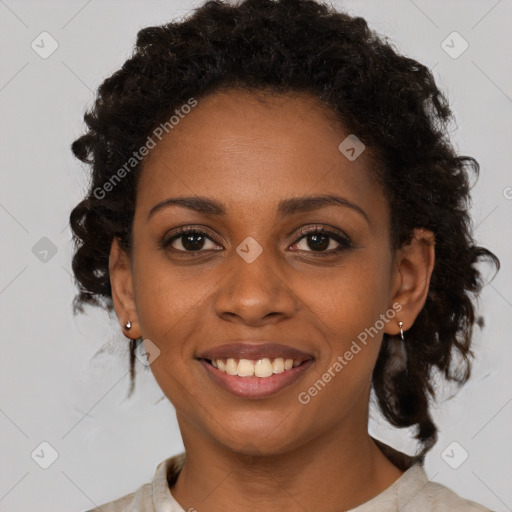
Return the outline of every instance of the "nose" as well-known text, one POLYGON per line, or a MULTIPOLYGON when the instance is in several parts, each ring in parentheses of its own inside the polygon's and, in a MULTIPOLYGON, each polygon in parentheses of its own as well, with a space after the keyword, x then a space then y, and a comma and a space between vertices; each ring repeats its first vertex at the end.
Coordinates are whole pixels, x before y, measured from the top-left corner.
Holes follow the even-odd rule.
POLYGON ((238 253, 234 252, 227 265, 230 269, 226 278, 222 280, 218 290, 214 297, 214 307, 217 315, 225 320, 236 321, 253 326, 259 326, 293 317, 298 308, 299 301, 293 291, 282 267, 275 262, 277 257, 264 250, 256 259, 250 263, 243 259, 238 253))

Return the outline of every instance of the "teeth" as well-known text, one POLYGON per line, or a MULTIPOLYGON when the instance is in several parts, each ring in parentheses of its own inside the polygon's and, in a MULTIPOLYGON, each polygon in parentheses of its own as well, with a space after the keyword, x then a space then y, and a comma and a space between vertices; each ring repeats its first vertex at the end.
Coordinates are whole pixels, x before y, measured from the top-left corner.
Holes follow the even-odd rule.
POLYGON ((254 372, 255 376, 260 377, 268 377, 272 375, 273 373, 273 368, 269 358, 266 358, 258 360, 254 366, 254 372))
POLYGON ((228 358, 226 364, 225 371, 230 375, 236 375, 238 366, 237 364, 233 358, 228 358))
POLYGON ((237 372, 239 376, 243 377, 252 376, 254 375, 254 365, 251 361, 244 359, 240 359, 238 366, 237 372))
POLYGON ((273 369, 273 373, 282 373, 285 369, 284 362, 283 358, 275 358, 272 365, 273 369))
POLYGON ((220 359, 212 360, 211 363, 217 369, 230 375, 237 375, 241 377, 249 377, 254 376, 262 378, 270 377, 274 374, 278 374, 291 369, 300 365, 302 361, 298 360, 279 358, 264 358, 254 361, 255 360, 227 358, 229 359, 220 359))

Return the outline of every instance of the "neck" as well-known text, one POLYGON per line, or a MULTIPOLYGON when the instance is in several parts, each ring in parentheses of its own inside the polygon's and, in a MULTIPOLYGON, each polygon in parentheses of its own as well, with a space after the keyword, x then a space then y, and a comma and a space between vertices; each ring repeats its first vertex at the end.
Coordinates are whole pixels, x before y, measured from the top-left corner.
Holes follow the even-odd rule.
POLYGON ((256 447, 241 454, 216 443, 195 431, 182 419, 178 417, 186 451, 186 461, 175 484, 171 488, 172 494, 185 510, 207 510, 213 512, 231 510, 242 512, 267 509, 291 512, 299 509, 331 512, 353 508, 369 500, 390 486, 404 472, 389 461, 369 435, 366 428, 354 430, 342 424, 328 434, 280 454, 260 455, 256 447))

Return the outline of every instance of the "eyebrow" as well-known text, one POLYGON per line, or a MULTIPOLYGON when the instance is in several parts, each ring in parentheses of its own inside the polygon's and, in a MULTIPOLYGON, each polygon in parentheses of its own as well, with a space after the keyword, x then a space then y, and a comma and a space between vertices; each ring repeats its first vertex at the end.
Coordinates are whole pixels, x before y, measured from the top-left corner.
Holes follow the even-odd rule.
MULTIPOLYGON (((359 206, 343 197, 332 195, 319 195, 285 199, 281 201, 278 206, 278 215, 281 217, 290 216, 297 213, 307 212, 330 206, 340 206, 349 208, 357 212, 369 222, 368 214, 359 206)), ((214 199, 200 196, 192 196, 188 197, 183 197, 169 198, 162 201, 153 206, 148 215, 147 220, 157 212, 162 210, 170 206, 179 206, 203 214, 218 216, 225 216, 227 211, 223 204, 214 199)))

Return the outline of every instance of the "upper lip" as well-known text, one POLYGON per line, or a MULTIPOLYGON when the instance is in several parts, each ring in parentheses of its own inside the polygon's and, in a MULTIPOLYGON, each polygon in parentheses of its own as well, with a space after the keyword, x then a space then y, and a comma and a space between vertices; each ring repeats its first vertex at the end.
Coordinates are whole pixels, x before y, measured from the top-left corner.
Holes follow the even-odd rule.
POLYGON ((303 361, 314 358, 311 354, 306 353, 292 347, 272 342, 258 342, 256 343, 245 341, 244 342, 225 344, 210 348, 202 352, 198 357, 202 359, 207 359, 211 360, 232 358, 243 359, 251 359, 256 360, 266 358, 276 358, 281 357, 285 359, 293 359, 297 361, 303 361))

